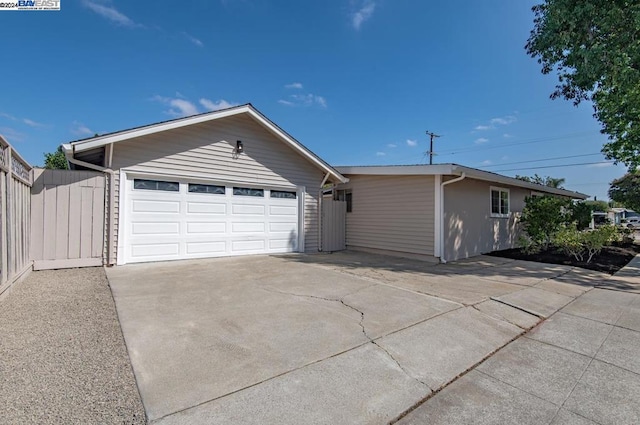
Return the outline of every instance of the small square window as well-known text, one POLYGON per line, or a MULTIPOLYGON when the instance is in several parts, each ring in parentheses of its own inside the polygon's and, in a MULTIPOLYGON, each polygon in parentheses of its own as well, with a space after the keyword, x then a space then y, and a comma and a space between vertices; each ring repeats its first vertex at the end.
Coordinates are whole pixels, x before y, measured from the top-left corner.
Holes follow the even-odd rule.
POLYGON ((510 212, 510 207, 509 196, 510 194, 508 189, 495 188, 491 188, 490 195, 491 193, 491 215, 494 217, 508 217, 510 212))
POLYGON ((151 190, 164 191, 179 192, 179 183, 175 182, 155 180, 143 179, 134 179, 134 189, 139 190, 151 190))
POLYGON ((216 194, 220 194, 225 195, 225 186, 212 185, 202 184, 194 184, 190 183, 188 189, 189 193, 197 193, 216 194))
POLYGON ((238 187, 234 187, 233 190, 233 195, 240 196, 264 197, 264 190, 262 189, 248 188, 238 187))
POLYGON ((283 191, 271 190, 270 192, 270 196, 271 198, 292 199, 296 199, 297 197, 296 192, 287 191, 283 191))
POLYGON ((334 192, 334 200, 339 201, 345 201, 346 203, 346 208, 348 213, 352 212, 352 193, 350 189, 348 190, 338 190, 334 192))

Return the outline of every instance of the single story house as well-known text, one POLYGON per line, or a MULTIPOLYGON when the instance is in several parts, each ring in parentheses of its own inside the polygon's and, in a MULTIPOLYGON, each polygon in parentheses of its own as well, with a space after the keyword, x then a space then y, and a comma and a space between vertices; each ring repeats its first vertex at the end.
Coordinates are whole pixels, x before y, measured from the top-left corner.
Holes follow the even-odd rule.
POLYGON ((71 142, 62 146, 72 169, 101 171, 106 175, 104 261, 107 265, 237 255, 300 252, 314 253, 333 245, 324 245, 325 228, 335 222, 334 234, 341 232, 348 248, 445 261, 467 257, 514 246, 517 241, 517 220, 526 196, 542 192, 584 200, 585 195, 560 189, 554 189, 475 169, 452 164, 385 167, 332 167, 250 105, 245 105, 158 123, 71 142), (321 211, 332 202, 339 207, 323 220, 321 211), (323 196, 330 187, 334 196, 323 196))
POLYGON ((427 260, 445 262, 515 247, 519 237, 518 219, 525 205, 525 197, 546 194, 584 200, 589 196, 580 193, 538 185, 498 174, 454 164, 382 166, 353 166, 335 167, 350 180, 337 187, 336 198, 347 200, 346 243, 348 248, 388 254, 396 254, 415 257, 427 260))
POLYGON ((318 208, 322 185, 347 182, 346 178, 254 108, 248 104, 226 109, 112 133, 64 144, 63 149, 72 168, 102 171, 109 175, 107 202, 106 264, 116 264, 250 254, 299 252, 317 252, 319 240, 318 208))

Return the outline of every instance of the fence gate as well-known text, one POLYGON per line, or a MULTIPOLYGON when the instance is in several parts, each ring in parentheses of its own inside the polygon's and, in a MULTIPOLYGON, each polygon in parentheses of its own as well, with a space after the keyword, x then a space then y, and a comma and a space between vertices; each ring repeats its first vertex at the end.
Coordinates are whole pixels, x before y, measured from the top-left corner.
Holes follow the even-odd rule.
POLYGON ((31 256, 34 261, 33 270, 95 266, 101 266, 103 262, 105 231, 105 176, 100 172, 35 169, 33 186, 31 192, 31 235, 32 239, 31 256))
POLYGON ((344 201, 338 201, 334 200, 329 197, 322 198, 322 209, 321 226, 322 232, 321 251, 327 252, 338 251, 346 249, 346 217, 347 203, 344 201))

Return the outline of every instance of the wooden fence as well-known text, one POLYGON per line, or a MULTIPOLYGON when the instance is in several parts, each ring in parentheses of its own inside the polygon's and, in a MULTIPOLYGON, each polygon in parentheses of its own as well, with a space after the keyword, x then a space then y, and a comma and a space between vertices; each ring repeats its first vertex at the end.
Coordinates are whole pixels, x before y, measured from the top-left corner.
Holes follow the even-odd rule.
POLYGON ((103 262, 105 231, 105 177, 103 173, 91 171, 77 171, 34 169, 34 183, 31 191, 32 197, 31 216, 32 226, 31 231, 32 239, 31 256, 34 270, 76 267, 101 266, 103 262))
POLYGON ((32 168, 12 147, 1 135, 0 137, 0 252, 0 294, 31 269, 30 252, 30 223, 31 201, 30 189, 32 185, 32 168))

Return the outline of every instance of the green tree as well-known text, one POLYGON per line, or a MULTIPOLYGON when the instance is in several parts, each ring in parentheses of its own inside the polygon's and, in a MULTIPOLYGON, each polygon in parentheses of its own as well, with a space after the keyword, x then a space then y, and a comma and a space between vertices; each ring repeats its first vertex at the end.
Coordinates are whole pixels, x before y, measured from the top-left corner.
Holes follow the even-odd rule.
POLYGON ((583 100, 592 100, 595 118, 601 123, 601 132, 609 137, 602 150, 606 157, 625 164, 632 170, 640 164, 640 0, 544 0, 544 3, 534 6, 534 27, 524 49, 542 65, 542 74, 557 73, 559 82, 550 98, 562 98, 573 101, 576 106, 583 100))
POLYGON ((629 208, 635 211, 640 211, 640 173, 637 172, 633 173, 628 173, 612 182, 608 193, 610 198, 614 201, 622 204, 627 208, 629 208))
POLYGON ((598 201, 595 200, 591 201, 584 201, 584 205, 585 204, 590 206, 592 212, 598 211, 600 212, 604 212, 608 211, 609 207, 608 203, 604 201, 598 201))
POLYGON ((590 226, 591 220, 592 206, 585 202, 574 202, 570 208, 570 221, 575 223, 577 230, 582 230, 586 229, 590 226))
POLYGON ((516 175, 516 179, 545 186, 554 188, 563 189, 562 185, 566 182, 564 178, 555 178, 548 176, 543 177, 536 174, 533 177, 516 175))
POLYGON ((525 198, 525 206, 523 210, 521 220, 524 226, 525 231, 533 243, 540 245, 544 249, 548 249, 554 237, 559 230, 570 221, 570 200, 554 196, 534 196, 525 198))
POLYGON ((55 152, 51 153, 44 153, 44 168, 51 169, 57 169, 68 170, 68 163, 65 155, 60 145, 55 152))

